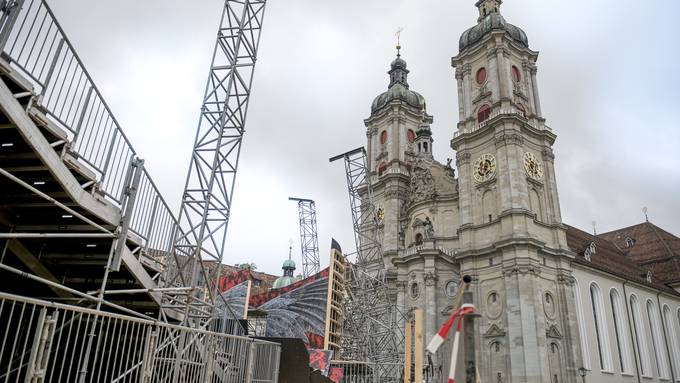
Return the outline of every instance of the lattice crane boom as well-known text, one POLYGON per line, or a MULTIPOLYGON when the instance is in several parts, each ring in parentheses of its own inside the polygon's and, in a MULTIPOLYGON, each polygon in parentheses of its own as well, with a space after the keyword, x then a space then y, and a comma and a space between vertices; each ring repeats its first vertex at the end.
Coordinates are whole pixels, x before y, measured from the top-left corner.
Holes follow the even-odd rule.
POLYGON ((290 197, 289 200, 297 202, 298 206, 300 231, 300 239, 302 259, 303 273, 304 278, 317 274, 320 270, 320 263, 315 203, 312 199, 305 199, 290 197))
POLYGON ((235 183, 254 73, 262 28, 266 0, 226 0, 224 5, 198 125, 179 216, 180 230, 175 234, 174 248, 174 264, 168 266, 168 284, 203 288, 205 293, 187 299, 201 300, 214 306, 216 295, 215 283, 220 275, 235 183))

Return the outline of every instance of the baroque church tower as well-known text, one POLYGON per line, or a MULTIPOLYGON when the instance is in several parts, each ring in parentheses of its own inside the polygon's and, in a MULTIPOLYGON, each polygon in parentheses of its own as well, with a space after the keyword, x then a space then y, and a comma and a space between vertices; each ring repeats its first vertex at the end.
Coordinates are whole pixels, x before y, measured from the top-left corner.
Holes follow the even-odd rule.
MULTIPOLYGON (((446 166, 437 161, 432 152, 432 117, 427 112, 424 97, 410 88, 406 61, 398 54, 390 66, 388 89, 373 100, 370 117, 365 119, 370 176, 379 223, 380 237, 388 280, 395 291, 395 305, 408 316, 417 308, 425 311, 424 335, 428 341, 451 314, 461 275, 474 277, 469 287, 479 315, 469 324, 472 333, 465 347, 469 350, 459 364, 478 371, 483 382, 576 382, 581 358, 570 262, 574 256, 567 246, 565 227, 562 223, 554 167, 553 144, 557 138, 542 117, 537 82, 537 53, 529 48, 527 36, 520 28, 506 22, 500 12, 501 0, 478 0, 478 23, 460 36, 458 55, 452 59, 457 85, 460 121, 450 143, 455 154, 457 175, 448 159, 446 166)), ((432 359, 433 382, 445 381, 441 371, 447 371, 450 350, 448 342, 432 359)))
POLYGON ((475 4, 479 9, 478 24, 464 32, 460 38, 458 55, 451 60, 456 70, 460 121, 450 145, 455 151, 458 171, 460 223, 456 258, 463 273, 474 276, 473 292, 482 316, 476 323, 477 337, 475 347, 483 382, 574 382, 579 368, 574 361, 580 359, 570 263, 573 256, 567 245, 565 228, 562 223, 554 167, 553 144, 557 138, 542 118, 536 75, 538 53, 529 48, 527 36, 520 28, 506 22, 500 12, 501 0, 480 0, 475 4))

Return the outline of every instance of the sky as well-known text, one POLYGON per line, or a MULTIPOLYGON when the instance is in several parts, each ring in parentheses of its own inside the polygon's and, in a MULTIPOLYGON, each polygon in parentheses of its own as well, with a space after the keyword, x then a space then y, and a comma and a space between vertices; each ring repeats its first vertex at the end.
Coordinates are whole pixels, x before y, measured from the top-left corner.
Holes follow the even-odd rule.
MULTIPOLYGON (((387 88, 389 63, 395 58, 395 30, 402 27, 402 57, 408 62, 410 87, 426 97, 429 113, 433 115, 434 155, 442 163, 456 155, 448 145, 457 124, 457 93, 451 58, 458 53, 458 38, 464 30, 476 24, 477 12, 473 0, 272 0, 268 2, 232 208, 224 264, 256 263, 258 270, 279 275, 292 238, 293 258, 300 266, 299 233, 296 204, 287 200, 289 196, 315 199, 322 266, 328 263, 331 236, 337 239, 346 252, 353 252, 354 242, 343 165, 328 162, 328 158, 366 144, 364 121, 369 115, 372 99, 387 88)), ((556 169, 563 221, 590 232, 594 220, 599 233, 643 222, 642 207, 647 207, 650 221, 680 236, 680 70, 680 25, 676 18, 680 8, 678 0, 572 0, 568 1, 506 0, 500 9, 505 19, 526 31, 532 49, 540 52, 538 67, 539 90, 544 117, 558 137, 554 147, 556 169)), ((99 89, 169 203, 178 213, 223 0, 61 0, 48 1, 99 89)))

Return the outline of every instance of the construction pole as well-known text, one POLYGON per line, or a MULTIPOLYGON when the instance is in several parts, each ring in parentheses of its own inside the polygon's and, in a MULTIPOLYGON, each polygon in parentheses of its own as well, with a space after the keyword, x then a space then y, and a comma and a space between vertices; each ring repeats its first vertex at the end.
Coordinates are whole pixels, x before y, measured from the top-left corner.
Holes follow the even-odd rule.
POLYGON ((411 373, 412 351, 412 334, 413 330, 411 321, 407 321, 405 324, 405 347, 404 370, 404 383, 411 383, 411 373))
POLYGON ((414 349, 415 359, 414 374, 415 376, 414 383, 423 383, 423 360, 424 356, 423 335, 423 329, 424 313, 423 309, 416 309, 414 312, 415 336, 414 349))

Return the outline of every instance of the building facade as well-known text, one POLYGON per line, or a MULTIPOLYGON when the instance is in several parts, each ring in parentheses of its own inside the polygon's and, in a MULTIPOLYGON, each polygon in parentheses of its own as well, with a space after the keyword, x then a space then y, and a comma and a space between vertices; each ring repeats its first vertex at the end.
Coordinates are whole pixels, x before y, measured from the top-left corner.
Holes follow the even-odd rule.
MULTIPOLYGON (((399 55, 390 65, 388 90, 376 97, 366 120, 367 152, 384 258, 400 309, 407 314, 417 307, 425 310, 424 334, 428 341, 450 315, 460 279, 464 274, 474 277, 470 287, 479 315, 472 323, 474 356, 468 355, 461 362, 469 373, 478 372, 482 382, 580 382, 584 372, 588 382, 680 381, 680 296, 675 289, 680 281, 680 239, 647 222, 638 226, 600 235, 587 234, 562 222, 552 147, 557 137, 542 115, 537 80, 537 52, 530 49, 525 31, 505 21, 500 12, 501 0, 480 0, 477 24, 461 35, 458 54, 451 60, 457 82, 459 121, 450 143, 456 157, 443 164, 436 160, 432 151, 432 116, 427 113, 425 98, 410 88, 406 61, 399 55)), ((446 347, 433 357, 433 381, 445 381, 449 351, 446 347)))

